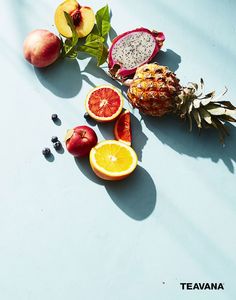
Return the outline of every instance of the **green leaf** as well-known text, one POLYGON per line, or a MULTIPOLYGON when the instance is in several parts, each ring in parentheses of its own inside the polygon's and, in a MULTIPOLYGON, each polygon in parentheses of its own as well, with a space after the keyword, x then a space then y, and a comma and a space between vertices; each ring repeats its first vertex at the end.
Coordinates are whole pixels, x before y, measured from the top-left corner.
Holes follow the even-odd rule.
POLYGON ((78 41, 78 35, 77 33, 71 17, 68 13, 64 11, 64 13, 67 23, 70 28, 72 32, 72 37, 65 40, 65 41, 63 44, 63 48, 62 52, 64 57, 68 57, 72 59, 73 59, 77 58, 78 52, 77 48, 76 48, 78 41))
POLYGON ((66 56, 71 59, 76 59, 78 55, 78 50, 73 48, 72 49, 71 48, 69 52, 67 52, 66 56))
POLYGON ((97 25, 96 23, 93 28, 93 29, 90 34, 99 35, 100 35, 97 25))
POLYGON ((104 38, 101 36, 94 34, 92 34, 92 33, 88 35, 86 39, 86 44, 92 42, 96 41, 97 42, 103 43, 104 42, 104 38))
POLYGON ((104 22, 102 21, 105 21, 109 23, 110 23, 110 17, 109 8, 107 4, 106 6, 105 6, 98 10, 95 16, 98 30, 101 36, 105 36, 101 33, 103 33, 102 27, 105 25, 101 24, 104 22))
POLYGON ((99 48, 98 50, 98 48, 94 48, 84 45, 83 46, 79 46, 78 49, 79 51, 84 52, 94 57, 97 57, 98 55, 99 48))
POLYGON ((64 14, 67 21, 67 23, 70 28, 72 32, 72 36, 71 41, 72 39, 72 46, 75 46, 77 44, 78 40, 78 35, 75 28, 73 21, 71 17, 68 13, 64 11, 64 14))
POLYGON ((100 51, 98 59, 98 66, 99 66, 106 62, 108 54, 108 50, 106 46, 103 44, 102 45, 102 49, 100 49, 100 51))
POLYGON ((100 43, 97 43, 93 44, 92 42, 88 45, 79 46, 78 49, 79 51, 84 52, 96 58, 98 66, 99 66, 105 62, 107 58, 108 53, 108 49, 106 48, 104 44, 100 43))
POLYGON ((87 54, 96 58, 98 63, 98 66, 102 64, 106 61, 108 54, 108 48, 104 45, 105 39, 111 28, 110 21, 110 14, 108 4, 97 11, 96 16, 96 23, 97 23, 94 27, 92 31, 86 38, 81 40, 83 44, 81 45, 77 43, 79 39, 72 19, 70 15, 66 12, 64 13, 67 23, 70 28, 72 33, 72 37, 67 39, 63 42, 62 53, 62 57, 68 57, 72 59, 76 59, 79 51, 87 53, 87 54))
POLYGON ((109 21, 103 20, 102 23, 102 27, 101 31, 102 31, 101 33, 103 37, 106 37, 109 32, 111 28, 111 25, 109 21))

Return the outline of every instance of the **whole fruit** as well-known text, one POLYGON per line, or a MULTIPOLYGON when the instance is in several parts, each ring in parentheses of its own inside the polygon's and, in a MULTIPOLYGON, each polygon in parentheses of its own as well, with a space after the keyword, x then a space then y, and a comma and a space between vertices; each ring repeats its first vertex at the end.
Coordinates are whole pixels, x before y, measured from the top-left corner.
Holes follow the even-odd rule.
POLYGON ((201 85, 191 82, 186 86, 182 86, 179 84, 179 80, 174 73, 169 70, 167 66, 161 66, 155 63, 150 64, 146 64, 138 68, 133 79, 128 79, 123 83, 130 86, 127 92, 128 99, 132 106, 139 109, 140 112, 147 115, 161 117, 167 114, 172 113, 177 115, 182 119, 189 121, 190 131, 191 131, 194 124, 199 130, 202 128, 213 128, 218 130, 220 141, 224 144, 224 139, 229 133, 226 124, 232 122, 236 122, 235 113, 236 115, 236 107, 230 101, 220 100, 220 98, 227 92, 227 88, 221 95, 215 95, 215 91, 205 94, 204 89, 204 82, 201 77, 200 84, 201 85))
POLYGON ((25 59, 33 65, 40 68, 48 66, 55 62, 58 58, 60 54, 61 46, 61 42, 59 38, 54 34, 47 30, 38 29, 31 32, 26 38, 24 42, 23 49, 25 59))
POLYGON ((69 153, 76 157, 80 157, 87 156, 92 148, 96 145, 98 140, 95 131, 91 128, 87 126, 78 126, 74 128, 67 131, 66 138, 65 136, 66 147, 69 153))

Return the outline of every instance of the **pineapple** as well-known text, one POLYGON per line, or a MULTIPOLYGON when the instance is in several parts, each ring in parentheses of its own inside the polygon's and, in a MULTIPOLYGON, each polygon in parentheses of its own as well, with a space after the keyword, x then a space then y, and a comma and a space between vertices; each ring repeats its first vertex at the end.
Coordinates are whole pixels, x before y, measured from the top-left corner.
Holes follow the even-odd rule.
POLYGON ((228 131, 224 123, 227 122, 236 122, 236 119, 231 115, 236 113, 236 107, 228 101, 219 101, 220 97, 224 95, 227 90, 221 95, 215 98, 215 92, 212 92, 205 95, 203 93, 204 83, 201 78, 200 85, 193 83, 189 83, 187 87, 183 87, 179 84, 179 80, 174 73, 169 70, 166 66, 161 66, 152 62, 151 64, 146 64, 138 68, 133 79, 125 82, 129 87, 127 94, 129 101, 133 107, 138 108, 143 113, 147 115, 156 116, 160 117, 169 113, 173 113, 184 119, 188 118, 190 125, 190 130, 192 130, 192 125, 194 121, 198 128, 216 128, 219 132, 221 142, 224 142, 225 135, 228 135, 228 131))

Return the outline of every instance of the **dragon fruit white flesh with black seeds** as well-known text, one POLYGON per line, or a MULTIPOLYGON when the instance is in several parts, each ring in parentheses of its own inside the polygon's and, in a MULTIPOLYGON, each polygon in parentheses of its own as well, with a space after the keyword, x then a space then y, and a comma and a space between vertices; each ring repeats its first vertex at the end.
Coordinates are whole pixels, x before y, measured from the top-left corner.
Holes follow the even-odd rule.
POLYGON ((126 32, 116 37, 112 42, 112 44, 109 50, 108 61, 109 71, 111 75, 117 79, 122 80, 129 75, 134 74, 137 68, 142 65, 150 62, 160 49, 165 39, 164 33, 155 31, 151 31, 145 28, 139 28, 134 30, 126 32))

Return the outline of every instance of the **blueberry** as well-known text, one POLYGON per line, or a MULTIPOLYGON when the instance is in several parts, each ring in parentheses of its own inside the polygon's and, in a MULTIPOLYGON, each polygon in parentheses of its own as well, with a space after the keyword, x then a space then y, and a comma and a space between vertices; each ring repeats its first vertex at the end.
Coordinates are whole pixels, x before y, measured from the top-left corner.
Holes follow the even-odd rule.
POLYGON ((55 150, 59 150, 61 147, 61 142, 57 141, 53 144, 53 146, 55 150))
POLYGON ((84 118, 87 119, 91 119, 90 115, 86 112, 84 115, 84 118))
POLYGON ((58 141, 58 137, 57 136, 53 136, 51 139, 51 142, 54 143, 58 141))
POLYGON ((56 114, 52 114, 51 119, 54 121, 58 120, 58 115, 56 114))
POLYGON ((51 150, 49 148, 45 148, 42 150, 42 154, 45 156, 49 156, 51 154, 51 150))

